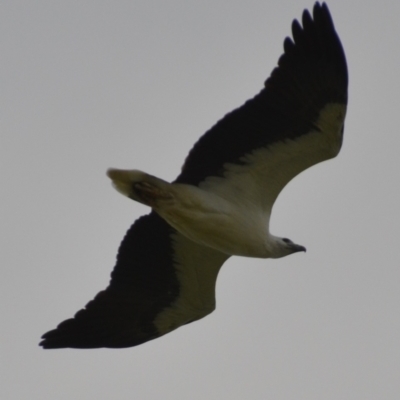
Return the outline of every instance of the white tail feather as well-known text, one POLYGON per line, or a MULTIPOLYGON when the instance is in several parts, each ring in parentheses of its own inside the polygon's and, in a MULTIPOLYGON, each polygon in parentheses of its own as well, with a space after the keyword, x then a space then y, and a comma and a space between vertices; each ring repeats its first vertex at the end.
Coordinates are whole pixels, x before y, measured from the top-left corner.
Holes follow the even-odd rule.
POLYGON ((149 206, 154 206, 153 202, 151 202, 148 196, 141 196, 143 190, 142 186, 149 191, 154 191, 154 195, 155 201, 157 196, 164 198, 170 196, 169 191, 170 183, 141 171, 137 170, 123 170, 110 168, 107 172, 108 177, 110 178, 115 189, 122 194, 136 201, 149 206))

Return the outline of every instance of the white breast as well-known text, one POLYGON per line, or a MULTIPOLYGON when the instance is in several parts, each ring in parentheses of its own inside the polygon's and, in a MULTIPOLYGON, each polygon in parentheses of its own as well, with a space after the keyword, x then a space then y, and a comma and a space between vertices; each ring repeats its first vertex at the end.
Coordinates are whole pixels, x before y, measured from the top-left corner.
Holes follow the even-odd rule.
POLYGON ((265 243, 268 237, 269 214, 252 201, 251 196, 247 196, 244 191, 241 196, 235 191, 225 197, 219 195, 195 186, 179 184, 171 184, 174 200, 167 205, 163 204, 162 208, 156 210, 167 222, 184 235, 195 242, 212 248, 228 255, 235 255, 251 257, 268 257, 269 253, 265 243))

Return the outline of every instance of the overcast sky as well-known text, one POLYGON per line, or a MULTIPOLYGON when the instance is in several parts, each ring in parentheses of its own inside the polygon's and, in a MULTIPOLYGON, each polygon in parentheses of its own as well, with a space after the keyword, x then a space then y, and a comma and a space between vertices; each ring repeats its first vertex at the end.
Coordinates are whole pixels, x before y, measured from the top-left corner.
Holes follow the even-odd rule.
POLYGON ((119 243, 132 221, 149 210, 113 191, 105 172, 110 167, 140 169, 167 180, 174 180, 189 150, 198 137, 226 113, 257 93, 280 57, 284 38, 289 35, 292 19, 301 17, 302 10, 314 6, 311 1, 288 0, 116 1, 2 1, 0 9, 1 74, 0 109, 1 138, 0 163, 3 184, 0 209, 1 262, 1 349, 0 398, 9 400, 132 399, 218 400, 265 399, 284 400, 395 399, 400 391, 400 283, 399 258, 400 244, 399 192, 400 100, 399 0, 328 2, 347 56, 350 77, 349 102, 343 149, 338 158, 307 170, 287 186, 274 207, 271 231, 306 246, 308 251, 277 260, 231 258, 221 270, 217 284, 217 310, 208 317, 141 346, 120 350, 43 350, 37 346, 41 335, 83 307, 97 292, 107 286, 119 243))

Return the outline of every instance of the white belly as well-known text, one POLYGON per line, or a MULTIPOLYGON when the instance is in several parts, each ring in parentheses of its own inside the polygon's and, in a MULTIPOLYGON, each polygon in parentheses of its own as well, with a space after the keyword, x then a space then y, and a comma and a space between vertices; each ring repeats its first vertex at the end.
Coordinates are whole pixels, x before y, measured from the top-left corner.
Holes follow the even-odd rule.
POLYGON ((172 184, 174 199, 157 207, 156 211, 172 226, 184 235, 195 242, 215 249, 229 255, 264 258, 270 256, 265 245, 268 234, 269 215, 264 214, 254 206, 236 201, 228 201, 217 195, 190 185, 172 184))

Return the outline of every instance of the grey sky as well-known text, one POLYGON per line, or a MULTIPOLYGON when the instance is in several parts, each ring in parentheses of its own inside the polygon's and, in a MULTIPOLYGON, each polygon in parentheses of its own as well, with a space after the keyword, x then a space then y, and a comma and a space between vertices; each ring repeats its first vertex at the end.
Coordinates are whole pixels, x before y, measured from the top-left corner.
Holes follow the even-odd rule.
POLYGON ((328 3, 347 55, 350 76, 349 103, 343 150, 338 158, 310 169, 290 183, 275 204, 271 230, 306 246, 308 251, 278 260, 259 260, 234 257, 223 266, 217 282, 217 311, 204 319, 136 348, 121 350, 68 350, 44 351, 37 346, 41 334, 72 315, 107 285, 119 243, 132 221, 149 210, 114 192, 105 173, 108 167, 137 168, 172 181, 193 143, 220 118, 258 92, 280 56, 284 37, 289 35, 291 22, 314 3, 295 0, 243 1, 2 1, 0 16, 2 66, 1 71, 1 131, 0 164, 3 177, 1 217, 1 348, 0 399, 54 400, 79 399, 283 399, 395 399, 400 391, 399 243, 399 99, 399 1, 332 1, 328 3))

